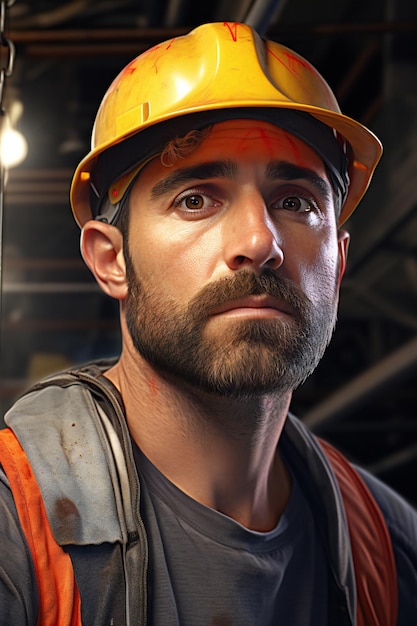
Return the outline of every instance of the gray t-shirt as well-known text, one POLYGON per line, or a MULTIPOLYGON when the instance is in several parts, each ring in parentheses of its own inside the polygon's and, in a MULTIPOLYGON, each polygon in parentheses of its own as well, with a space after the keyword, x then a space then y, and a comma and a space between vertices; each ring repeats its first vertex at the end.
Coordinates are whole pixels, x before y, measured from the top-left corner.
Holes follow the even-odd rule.
POLYGON ((142 506, 150 547, 150 622, 155 626, 322 626, 327 623, 327 570, 324 553, 308 504, 294 479, 290 501, 276 528, 269 532, 256 532, 249 530, 228 517, 193 500, 163 476, 140 451, 135 450, 136 461, 142 482, 142 506))

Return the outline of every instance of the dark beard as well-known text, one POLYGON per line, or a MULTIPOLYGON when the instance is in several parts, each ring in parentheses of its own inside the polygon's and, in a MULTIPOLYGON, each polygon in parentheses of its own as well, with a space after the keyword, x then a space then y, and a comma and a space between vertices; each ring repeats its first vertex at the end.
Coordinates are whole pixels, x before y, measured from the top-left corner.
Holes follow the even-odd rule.
POLYGON ((324 301, 318 311, 302 291, 289 280, 279 277, 269 269, 259 276, 248 270, 241 270, 234 275, 206 285, 190 302, 187 307, 182 307, 176 302, 163 297, 156 285, 144 285, 136 278, 131 259, 126 257, 129 293, 126 303, 126 321, 134 346, 141 356, 162 375, 181 381, 197 389, 223 396, 242 399, 258 397, 267 393, 294 391, 317 366, 332 335, 336 314, 336 299, 324 301), (267 319, 231 320, 223 332, 214 332, 207 327, 211 312, 217 307, 236 298, 264 294, 273 296, 287 303, 293 314, 286 319, 267 319))

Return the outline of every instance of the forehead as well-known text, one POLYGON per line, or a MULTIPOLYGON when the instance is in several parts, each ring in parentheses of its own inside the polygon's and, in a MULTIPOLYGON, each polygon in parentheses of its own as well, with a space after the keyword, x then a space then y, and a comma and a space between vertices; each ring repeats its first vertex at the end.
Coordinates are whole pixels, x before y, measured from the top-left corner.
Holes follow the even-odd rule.
POLYGON ((184 157, 178 158, 173 165, 166 166, 162 164, 160 159, 156 158, 147 165, 140 176, 139 180, 162 177, 166 176, 177 169, 185 168, 197 163, 229 159, 239 166, 252 165, 259 168, 273 161, 282 161, 313 170, 319 175, 327 179, 326 169, 320 156, 310 147, 301 140, 288 132, 268 122, 242 119, 222 122, 213 125, 208 135, 184 157))
POLYGON ((288 160, 302 167, 309 163, 311 166, 324 167, 321 157, 311 148, 301 140, 288 132, 271 123, 254 120, 232 120, 215 124, 209 134, 191 156, 200 157, 210 153, 217 154, 220 150, 222 155, 232 153, 237 160, 261 160, 266 162, 274 160, 288 160))

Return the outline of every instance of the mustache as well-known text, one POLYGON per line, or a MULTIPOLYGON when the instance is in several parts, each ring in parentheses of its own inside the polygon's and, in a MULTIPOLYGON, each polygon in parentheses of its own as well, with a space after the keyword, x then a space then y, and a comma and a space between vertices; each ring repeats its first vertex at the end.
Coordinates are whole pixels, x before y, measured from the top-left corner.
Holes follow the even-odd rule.
POLYGON ((188 313, 197 319, 207 319, 215 308, 236 299, 249 296, 267 295, 285 302, 291 309, 296 319, 303 320, 308 316, 312 306, 311 302, 301 289, 290 280, 276 275, 274 271, 265 270, 259 275, 249 270, 241 270, 232 276, 222 278, 217 281, 208 284, 197 293, 189 303, 188 313))

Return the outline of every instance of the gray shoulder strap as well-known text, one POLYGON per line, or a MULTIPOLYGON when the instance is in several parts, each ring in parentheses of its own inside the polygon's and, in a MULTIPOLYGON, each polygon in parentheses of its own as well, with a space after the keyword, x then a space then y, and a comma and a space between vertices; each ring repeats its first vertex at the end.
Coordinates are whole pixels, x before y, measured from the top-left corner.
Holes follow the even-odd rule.
POLYGON ((120 491, 120 473, 126 477, 124 456, 121 451, 119 441, 110 421, 106 419, 87 388, 75 382, 65 387, 52 385, 29 393, 16 402, 5 418, 7 425, 15 432, 31 464, 43 496, 48 516, 55 538, 60 545, 74 544, 79 545, 119 542, 126 543, 128 532, 120 491))

